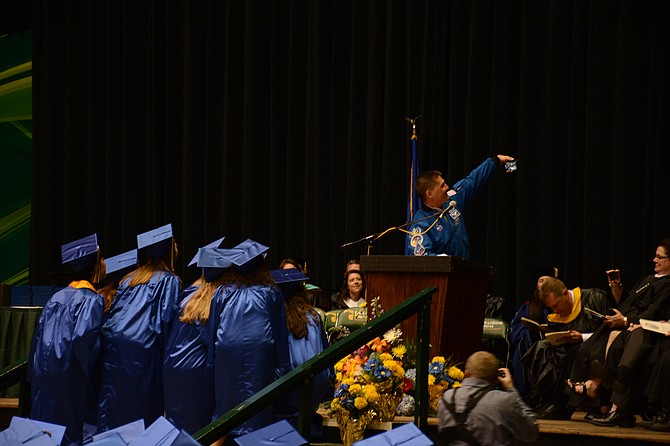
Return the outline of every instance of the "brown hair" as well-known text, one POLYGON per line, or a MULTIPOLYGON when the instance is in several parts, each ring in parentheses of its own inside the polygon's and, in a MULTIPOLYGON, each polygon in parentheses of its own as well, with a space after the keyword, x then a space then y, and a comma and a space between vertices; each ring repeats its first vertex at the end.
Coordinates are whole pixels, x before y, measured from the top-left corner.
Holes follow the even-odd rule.
POLYGON ((559 297, 563 294, 563 291, 567 289, 565 285, 561 280, 551 277, 549 277, 544 281, 540 287, 540 299, 543 303, 550 294, 554 294, 554 296, 559 297))
POLYGON ((295 292, 290 296, 285 296, 286 315, 287 325, 290 331, 296 339, 306 338, 308 331, 308 326, 314 323, 309 319, 308 314, 312 314, 314 321, 320 318, 318 314, 308 300, 305 286, 301 283, 295 292))
POLYGON ((435 170, 431 170, 423 173, 416 178, 415 183, 415 191, 422 201, 425 201, 427 191, 435 186, 437 178, 442 176, 442 172, 435 170))

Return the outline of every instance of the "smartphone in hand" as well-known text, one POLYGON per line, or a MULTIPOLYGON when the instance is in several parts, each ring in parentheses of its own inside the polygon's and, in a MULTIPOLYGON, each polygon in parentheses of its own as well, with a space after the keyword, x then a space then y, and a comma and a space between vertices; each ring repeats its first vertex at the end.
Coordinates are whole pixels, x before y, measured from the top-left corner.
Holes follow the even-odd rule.
POLYGON ((618 269, 612 269, 614 270, 610 270, 606 271, 608 278, 611 282, 616 282, 620 281, 620 270, 618 269))

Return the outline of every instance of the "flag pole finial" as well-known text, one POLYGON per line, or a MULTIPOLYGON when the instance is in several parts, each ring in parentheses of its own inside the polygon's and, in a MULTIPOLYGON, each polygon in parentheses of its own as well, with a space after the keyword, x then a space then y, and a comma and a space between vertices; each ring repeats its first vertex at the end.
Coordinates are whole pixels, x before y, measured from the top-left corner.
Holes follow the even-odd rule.
POLYGON ((416 124, 418 121, 422 116, 423 115, 419 115, 414 118, 406 117, 406 121, 412 125, 412 135, 410 139, 412 140, 416 140, 417 139, 416 128, 416 124))

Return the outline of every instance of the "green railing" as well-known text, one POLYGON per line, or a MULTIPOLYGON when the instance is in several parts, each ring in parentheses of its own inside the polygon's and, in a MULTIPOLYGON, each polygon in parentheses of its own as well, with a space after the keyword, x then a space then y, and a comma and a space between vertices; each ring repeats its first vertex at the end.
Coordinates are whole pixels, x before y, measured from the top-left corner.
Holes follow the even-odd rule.
MULTIPOLYGON (((300 386, 298 430, 304 437, 309 438, 312 407, 311 383, 314 376, 325 369, 333 365, 348 354, 412 316, 417 315, 416 389, 415 424, 423 430, 427 431, 428 393, 428 376, 430 320, 430 310, 431 298, 438 288, 433 287, 424 290, 360 328, 297 368, 291 371, 196 433, 194 437, 202 444, 211 444, 254 415, 261 409, 277 400, 287 392, 300 386)), ((28 416, 30 412, 30 390, 27 380, 27 361, 20 361, 0 370, 0 392, 20 382, 19 415, 28 416)))
POLYGON ((30 413, 31 404, 30 387, 29 383, 27 381, 27 361, 22 360, 8 366, 0 370, 0 392, 6 390, 16 384, 20 384, 19 397, 19 408, 18 412, 19 416, 28 417, 30 413))
POLYGON ((417 315, 416 391, 415 422, 422 431, 427 431, 428 393, 428 372, 429 358, 430 310, 431 298, 438 288, 432 287, 418 293, 352 333, 263 389, 199 431, 193 436, 202 444, 211 444, 220 438, 295 387, 300 386, 300 403, 298 423, 298 430, 305 438, 309 437, 312 408, 311 381, 316 374, 333 365, 348 354, 412 316, 417 315))

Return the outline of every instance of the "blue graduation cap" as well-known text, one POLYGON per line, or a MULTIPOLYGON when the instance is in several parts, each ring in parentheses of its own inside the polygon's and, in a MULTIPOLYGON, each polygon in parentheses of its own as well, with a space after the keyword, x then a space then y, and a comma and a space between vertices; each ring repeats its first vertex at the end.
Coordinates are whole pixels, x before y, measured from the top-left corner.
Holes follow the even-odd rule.
POLYGON ((299 285, 310 278, 296 268, 290 268, 288 269, 278 269, 270 271, 273 280, 279 287, 284 295, 288 297, 294 293, 299 285))
POLYGON ((221 238, 202 247, 201 247, 188 265, 189 267, 197 263, 198 261, 199 256, 200 252, 200 249, 207 248, 220 248, 223 241, 224 241, 225 237, 221 238))
POLYGON ((113 433, 102 438, 98 440, 93 440, 92 442, 86 443, 89 446, 126 446, 128 445, 118 433, 113 433))
POLYGON ((205 280, 211 282, 222 273, 224 269, 231 267, 233 265, 231 258, 239 253, 239 251, 234 249, 212 248, 200 248, 198 255, 197 266, 203 269, 205 280))
POLYGON ((181 432, 175 427, 165 418, 161 416, 153 423, 138 437, 128 446, 171 446, 181 432))
POLYGON ((289 268, 287 269, 278 269, 270 271, 271 276, 276 284, 288 283, 297 282, 302 282, 308 280, 310 278, 296 268, 289 268))
POLYGON ((120 275, 128 269, 136 267, 138 262, 138 253, 137 249, 133 249, 124 253, 105 259, 107 275, 113 274, 120 275))
POLYGON ((408 423, 389 431, 354 443, 354 446, 413 446, 432 446, 433 442, 413 423, 408 423))
POLYGON ((270 445, 298 446, 307 445, 308 441, 303 438, 288 421, 282 420, 278 422, 257 430, 245 435, 235 438, 235 441, 241 446, 247 446, 270 445))
POLYGON ((96 260, 99 247, 98 248, 97 234, 92 234, 88 236, 62 245, 61 250, 62 264, 69 264, 76 272, 80 272, 90 265, 96 260))
POLYGON ((173 232, 171 223, 166 225, 138 235, 137 234, 138 249, 145 249, 148 255, 154 260, 160 259, 169 250, 172 245, 173 232))
POLYGON ((186 432, 177 428, 166 419, 165 417, 161 416, 139 436, 128 445, 131 446, 202 446, 197 441, 186 432))
POLYGON ((11 446, 17 445, 38 446, 59 446, 64 435, 65 430, 65 426, 57 425, 40 421, 18 417, 13 417, 8 428, 0 433, 0 444, 11 446))
POLYGON ((231 255, 230 259, 232 262, 241 272, 245 273, 252 270, 266 257, 269 247, 268 247, 250 239, 249 238, 232 249, 239 251, 236 253, 231 255))
MULTIPOLYGON (((111 441, 117 441, 119 436, 123 442, 122 444, 125 445, 129 444, 142 435, 145 430, 144 419, 139 419, 135 421, 101 433, 97 434, 92 437, 93 442, 88 444, 99 445, 107 445, 108 443, 102 443, 109 437, 115 437, 111 441)), ((117 444, 115 443, 109 443, 110 444, 117 444)))

